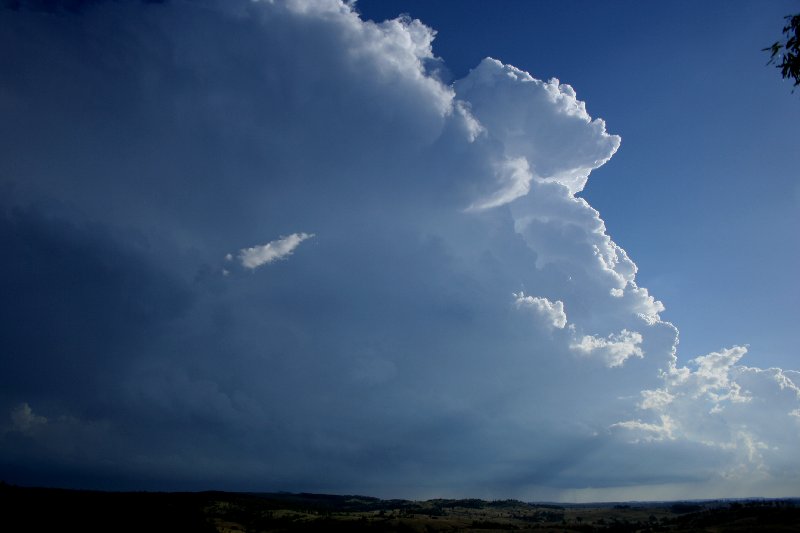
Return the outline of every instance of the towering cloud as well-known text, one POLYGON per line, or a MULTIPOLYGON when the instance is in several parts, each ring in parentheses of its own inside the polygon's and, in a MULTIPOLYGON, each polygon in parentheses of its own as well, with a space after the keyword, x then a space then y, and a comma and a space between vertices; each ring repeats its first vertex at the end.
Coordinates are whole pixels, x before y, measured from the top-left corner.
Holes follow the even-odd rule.
POLYGON ((677 353, 677 328, 659 317, 665 306, 636 282, 636 264, 609 236, 599 213, 578 196, 593 170, 609 161, 621 143, 601 119, 592 119, 573 88, 556 80, 543 81, 490 57, 453 85, 442 81, 431 28, 405 17, 378 23, 362 20, 351 5, 336 0, 232 1, 155 3, 89 2, 78 11, 0 10, 0 243, 5 255, 0 267, 0 409, 7 417, 0 435, 0 477, 13 482, 128 488, 202 488, 356 492, 390 496, 462 495, 558 499, 566 496, 586 498, 655 497, 782 495, 795 490, 800 468, 794 445, 800 436, 800 375, 794 371, 742 366, 746 348, 734 347, 699 357, 677 353))

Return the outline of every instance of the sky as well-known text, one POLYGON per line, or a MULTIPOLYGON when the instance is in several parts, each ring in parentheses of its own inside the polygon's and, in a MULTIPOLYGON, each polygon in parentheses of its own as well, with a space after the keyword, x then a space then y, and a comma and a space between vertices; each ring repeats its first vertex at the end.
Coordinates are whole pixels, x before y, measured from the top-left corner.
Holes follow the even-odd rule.
POLYGON ((797 2, 444 2, 299 0, 99 1, 5 1, 0 13, 0 279, 0 479, 10 483, 115 490, 274 490, 361 494, 392 498, 471 497, 555 501, 605 501, 800 495, 800 374, 795 343, 800 192, 796 159, 800 102, 761 49, 780 37, 783 16, 797 10, 797 2))

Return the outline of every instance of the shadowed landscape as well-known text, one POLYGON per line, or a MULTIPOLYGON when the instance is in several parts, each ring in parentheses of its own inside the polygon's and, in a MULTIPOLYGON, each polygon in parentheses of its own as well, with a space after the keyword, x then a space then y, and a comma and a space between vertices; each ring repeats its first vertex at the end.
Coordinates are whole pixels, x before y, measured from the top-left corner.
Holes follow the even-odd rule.
POLYGON ((515 500, 486 501, 477 499, 385 500, 367 496, 277 493, 195 492, 108 492, 19 487, 2 483, 0 491, 3 521, 11 531, 183 531, 227 533, 301 531, 370 531, 415 532, 464 531, 654 532, 658 531, 681 532, 697 531, 730 532, 760 531, 779 532, 800 531, 800 499, 715 500, 684 502, 645 502, 578 504, 527 503, 515 500))

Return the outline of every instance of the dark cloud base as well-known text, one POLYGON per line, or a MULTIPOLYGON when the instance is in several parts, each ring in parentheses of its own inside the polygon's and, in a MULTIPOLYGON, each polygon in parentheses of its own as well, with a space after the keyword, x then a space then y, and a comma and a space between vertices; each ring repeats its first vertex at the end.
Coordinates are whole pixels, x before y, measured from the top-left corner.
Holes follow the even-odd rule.
POLYGON ((26 9, 37 11, 52 12, 50 13, 62 11, 77 13, 89 8, 95 5, 111 1, 137 1, 146 4, 163 4, 169 0, 3 0, 2 7, 13 10, 26 9))

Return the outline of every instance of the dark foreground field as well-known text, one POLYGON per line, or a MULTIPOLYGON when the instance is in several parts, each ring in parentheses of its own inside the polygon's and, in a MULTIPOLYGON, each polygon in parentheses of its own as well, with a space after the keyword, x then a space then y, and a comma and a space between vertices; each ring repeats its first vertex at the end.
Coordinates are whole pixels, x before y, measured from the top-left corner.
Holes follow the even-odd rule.
POLYGON ((430 500, 426 501, 386 500, 360 496, 340 496, 309 494, 201 492, 197 493, 116 493, 18 487, 0 484, 1 529, 5 531, 65 531, 230 532, 327 531, 379 532, 502 531, 580 532, 601 531, 737 532, 758 531, 783 532, 800 531, 800 500, 712 501, 705 502, 568 505, 532 504, 511 500, 489 502, 480 500, 430 500))

